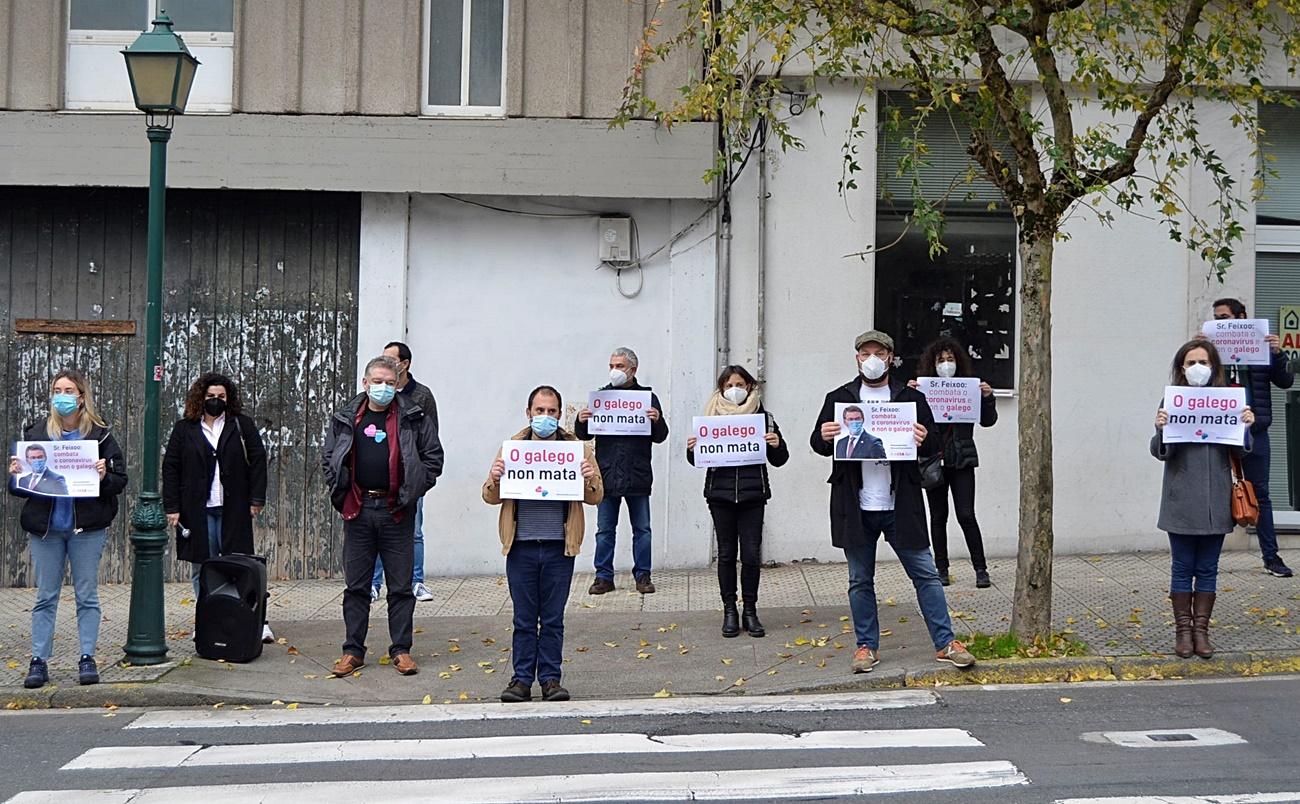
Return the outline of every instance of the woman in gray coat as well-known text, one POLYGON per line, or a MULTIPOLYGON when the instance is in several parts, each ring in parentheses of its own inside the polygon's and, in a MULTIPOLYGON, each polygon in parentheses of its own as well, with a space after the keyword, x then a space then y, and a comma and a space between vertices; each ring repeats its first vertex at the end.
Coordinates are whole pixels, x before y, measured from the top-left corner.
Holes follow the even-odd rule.
MULTIPOLYGON (((1166 410, 1161 406, 1155 419, 1156 433, 1150 440, 1151 455, 1164 462, 1164 469, 1158 527, 1169 534, 1172 561, 1170 594, 1176 626, 1175 655, 1186 659, 1194 653, 1204 659, 1214 655, 1208 636, 1208 628, 1216 595, 1218 564, 1224 536, 1234 528, 1231 506, 1232 481, 1230 455, 1250 451, 1249 427, 1255 419, 1249 407, 1244 408, 1241 419, 1247 427, 1244 447, 1205 443, 1163 443, 1163 430, 1169 419, 1166 410)), ((1172 363, 1171 384, 1177 386, 1225 386, 1224 376, 1218 351, 1208 340, 1195 339, 1181 346, 1172 363)))

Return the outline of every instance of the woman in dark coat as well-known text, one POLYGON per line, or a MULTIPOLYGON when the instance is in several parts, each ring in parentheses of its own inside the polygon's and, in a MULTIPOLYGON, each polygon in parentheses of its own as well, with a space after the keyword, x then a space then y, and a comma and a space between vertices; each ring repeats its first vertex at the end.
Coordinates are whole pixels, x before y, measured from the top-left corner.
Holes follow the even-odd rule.
MULTIPOLYGON (((1169 417, 1162 405, 1157 412, 1150 448, 1152 456, 1165 463, 1157 528, 1167 531, 1171 548, 1171 575, 1170 594, 1176 629, 1175 654, 1184 659, 1194 654, 1207 659, 1213 655, 1208 630, 1217 591, 1218 562, 1225 537, 1235 526, 1231 508, 1232 482, 1231 461, 1251 449, 1250 427, 1256 419, 1250 407, 1244 408, 1240 420, 1246 427, 1244 446, 1207 443, 1164 443, 1163 431, 1169 417)), ((1217 348, 1209 340, 1195 339, 1184 344, 1175 355, 1171 369, 1171 385, 1197 387, 1227 385, 1217 348)))
MULTIPOLYGON (((254 553, 253 520, 266 504, 267 472, 266 453, 255 422, 243 413, 241 396, 234 382, 222 374, 205 373, 196 380, 187 393, 183 418, 174 424, 163 462, 163 500, 169 526, 178 527, 177 559, 193 562, 191 577, 197 597, 201 563, 208 558, 222 555, 254 553)), ((263 641, 271 641, 270 628, 264 628, 263 641)))
MULTIPOLYGON (((756 606, 760 572, 762 531, 765 506, 771 495, 766 464, 708 468, 703 491, 713 519, 718 548, 718 578, 724 609, 722 635, 729 638, 738 636, 742 628, 753 637, 763 637, 766 631, 757 617, 756 606), (736 609, 736 562, 738 554, 741 562, 741 591, 744 613, 743 622, 736 609)), ((717 381, 717 387, 705 407, 705 416, 763 414, 766 420, 766 459, 774 466, 782 466, 788 461, 789 452, 774 418, 762 408, 756 379, 741 365, 724 367, 717 381)), ((694 466, 696 437, 691 435, 687 442, 687 459, 694 466)))
MULTIPOLYGON (((975 514, 975 471, 979 463, 974 437, 974 425, 970 423, 945 424, 936 420, 934 431, 942 456, 942 484, 926 490, 930 519, 930 530, 935 562, 944 586, 951 585, 947 544, 948 495, 951 490, 957 521, 962 530, 976 577, 976 588, 987 588, 991 586, 980 528, 975 514)), ((969 354, 955 339, 943 337, 930 344, 924 351, 917 368, 918 375, 946 378, 974 376, 969 354)), ((981 381, 980 427, 990 427, 997 422, 996 402, 991 385, 981 381)), ((916 388, 915 380, 908 385, 916 388)))

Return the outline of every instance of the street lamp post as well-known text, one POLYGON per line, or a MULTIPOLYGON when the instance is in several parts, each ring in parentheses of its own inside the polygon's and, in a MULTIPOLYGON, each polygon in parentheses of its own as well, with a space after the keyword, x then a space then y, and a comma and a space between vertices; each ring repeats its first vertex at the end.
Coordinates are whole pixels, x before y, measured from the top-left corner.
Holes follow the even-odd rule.
POLYGON ((132 516, 130 540, 133 548, 132 584, 125 661, 132 665, 154 665, 167 661, 163 603, 162 562, 167 541, 166 520, 159 492, 159 427, 160 393, 163 370, 160 352, 163 256, 165 225, 166 153, 174 114, 183 114, 199 61, 191 55, 164 12, 153 21, 153 30, 141 34, 124 53, 136 107, 145 112, 150 146, 150 173, 148 221, 144 416, 142 438, 142 478, 138 500, 132 516))

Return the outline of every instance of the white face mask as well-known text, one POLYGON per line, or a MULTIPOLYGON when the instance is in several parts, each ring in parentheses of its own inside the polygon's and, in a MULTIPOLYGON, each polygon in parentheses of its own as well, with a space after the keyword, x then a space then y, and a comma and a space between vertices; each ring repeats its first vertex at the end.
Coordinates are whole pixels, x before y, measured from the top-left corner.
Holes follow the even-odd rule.
POLYGON ((1206 386, 1209 382, 1212 376, 1213 372, 1210 366, 1197 363, 1185 368, 1184 373, 1188 381, 1191 386, 1200 387, 1206 386))
POLYGON ((951 378, 956 375, 957 367, 956 362, 950 361, 941 361, 936 363, 936 372, 938 377, 943 378, 951 378))
POLYGON ((887 365, 881 358, 875 355, 871 355, 860 363, 860 371, 867 380, 871 381, 875 381, 881 378, 887 372, 887 365))
POLYGON ((610 384, 616 387, 620 387, 627 384, 629 379, 628 375, 624 371, 617 369, 612 369, 609 374, 610 384))
POLYGON ((742 405, 746 400, 748 396, 748 389, 741 387, 730 387, 723 392, 723 396, 734 405, 742 405))

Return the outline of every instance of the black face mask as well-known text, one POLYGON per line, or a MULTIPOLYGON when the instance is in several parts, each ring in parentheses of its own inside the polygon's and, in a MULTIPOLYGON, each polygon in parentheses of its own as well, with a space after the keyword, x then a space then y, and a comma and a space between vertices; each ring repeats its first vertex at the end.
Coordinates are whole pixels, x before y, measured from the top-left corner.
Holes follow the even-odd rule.
POLYGON ((204 409, 207 414, 214 417, 218 417, 226 411, 227 405, 227 400, 213 397, 205 399, 204 404, 204 409))

